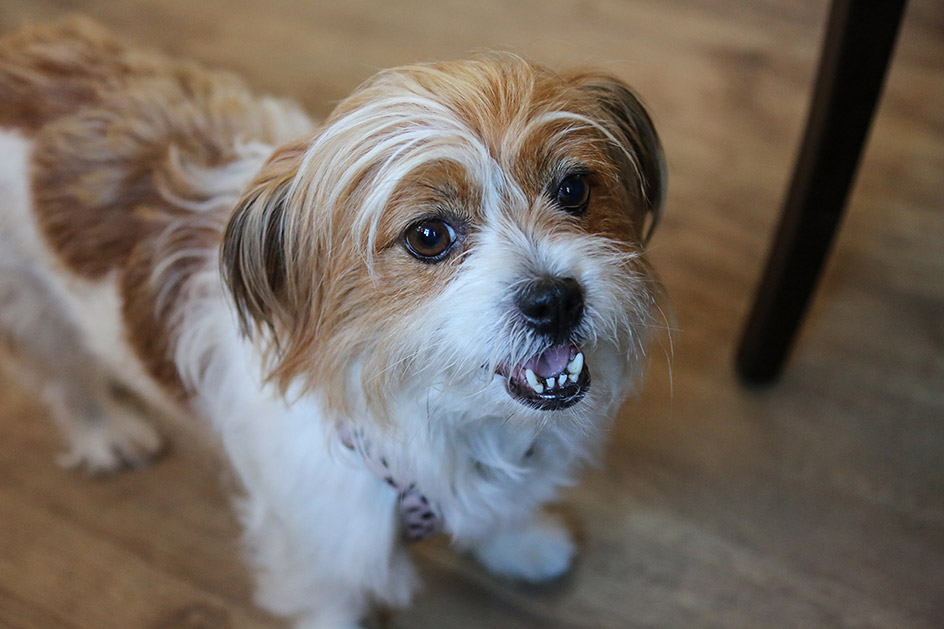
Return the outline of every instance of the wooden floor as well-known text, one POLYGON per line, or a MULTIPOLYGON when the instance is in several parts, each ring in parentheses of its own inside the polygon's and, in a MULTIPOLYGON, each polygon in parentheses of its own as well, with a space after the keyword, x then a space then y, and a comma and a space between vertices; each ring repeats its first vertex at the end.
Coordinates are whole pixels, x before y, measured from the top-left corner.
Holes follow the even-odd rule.
MULTIPOLYGON (((138 41, 240 71, 262 89, 296 97, 319 116, 376 69, 405 62, 457 57, 481 49, 511 49, 560 67, 581 64, 598 65, 631 81, 650 105, 667 147, 670 175, 667 215, 652 250, 674 306, 677 334, 654 349, 648 380, 639 399, 626 406, 603 465, 567 496, 561 510, 578 532, 582 556, 572 575, 549 588, 525 588, 491 578, 437 541, 416 548, 427 585, 412 608, 389 618, 390 628, 852 627, 944 627, 944 4, 931 0, 911 1, 885 95, 842 233, 789 369, 779 386, 761 390, 744 389, 732 373, 732 350, 760 269, 803 122, 827 1, 544 0, 332 1, 140 0, 4 0, 0 7, 0 32, 81 9, 138 41)), ((227 508, 225 470, 193 440, 180 437, 167 457, 149 469, 94 482, 60 470, 53 461, 61 445, 35 399, 0 379, 0 628, 277 627, 282 625, 253 608, 247 573, 238 557, 237 527, 227 508)))

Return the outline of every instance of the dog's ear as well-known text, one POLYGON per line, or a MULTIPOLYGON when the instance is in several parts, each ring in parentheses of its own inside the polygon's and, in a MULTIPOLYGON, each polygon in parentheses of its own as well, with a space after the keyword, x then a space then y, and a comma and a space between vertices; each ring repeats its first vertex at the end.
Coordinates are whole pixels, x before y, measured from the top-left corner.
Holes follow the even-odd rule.
POLYGON ((643 230, 643 241, 648 242, 661 216, 666 190, 666 169, 663 149, 651 118, 640 101, 628 86, 618 79, 607 75, 584 75, 578 78, 581 88, 591 93, 598 107, 598 120, 613 137, 618 146, 619 158, 628 169, 627 180, 633 187, 631 194, 640 199, 644 213, 644 222, 648 224, 643 230))
POLYGON ((225 229, 221 252, 221 267, 225 283, 233 298, 243 331, 249 334, 261 328, 268 328, 278 343, 278 333, 293 309, 287 260, 288 253, 287 226, 288 197, 305 149, 306 144, 293 144, 278 148, 269 159, 243 194, 225 229))

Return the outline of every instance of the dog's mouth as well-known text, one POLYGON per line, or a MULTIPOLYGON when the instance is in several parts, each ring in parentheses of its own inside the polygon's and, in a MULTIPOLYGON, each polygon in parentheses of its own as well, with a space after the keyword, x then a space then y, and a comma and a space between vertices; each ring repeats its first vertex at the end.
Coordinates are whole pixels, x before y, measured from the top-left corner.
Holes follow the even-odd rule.
POLYGON ((498 374, 505 377, 505 384, 508 394, 518 402, 539 410, 561 410, 571 407, 583 398, 590 386, 590 377, 583 353, 573 344, 554 345, 542 353, 514 366, 503 364, 498 369, 498 374))

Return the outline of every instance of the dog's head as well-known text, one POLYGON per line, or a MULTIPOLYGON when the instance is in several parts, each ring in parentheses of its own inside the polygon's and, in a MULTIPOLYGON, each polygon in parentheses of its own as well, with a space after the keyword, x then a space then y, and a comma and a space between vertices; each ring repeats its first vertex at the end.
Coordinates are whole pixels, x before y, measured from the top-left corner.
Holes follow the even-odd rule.
POLYGON ((466 415, 547 416, 543 411, 598 414, 621 395, 651 321, 658 283, 644 257, 645 243, 657 221, 664 196, 665 178, 661 147, 651 121, 635 95, 615 78, 594 74, 559 75, 512 56, 493 56, 467 61, 408 67, 382 72, 341 103, 312 139, 277 150, 245 194, 227 226, 223 249, 223 270, 246 331, 263 341, 273 379, 285 389, 316 389, 335 407, 381 409, 404 397, 466 415))

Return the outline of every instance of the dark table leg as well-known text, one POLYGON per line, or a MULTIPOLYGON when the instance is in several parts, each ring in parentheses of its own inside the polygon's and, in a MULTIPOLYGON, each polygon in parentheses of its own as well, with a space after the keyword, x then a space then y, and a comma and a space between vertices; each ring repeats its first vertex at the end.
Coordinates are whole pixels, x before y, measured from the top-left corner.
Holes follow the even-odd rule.
POLYGON ((737 356, 737 369, 743 380, 752 383, 768 383, 779 375, 820 274, 843 211, 880 93, 903 13, 905 1, 873 0, 834 0, 831 8, 816 82, 805 133, 772 247, 753 307, 743 332, 737 356))

